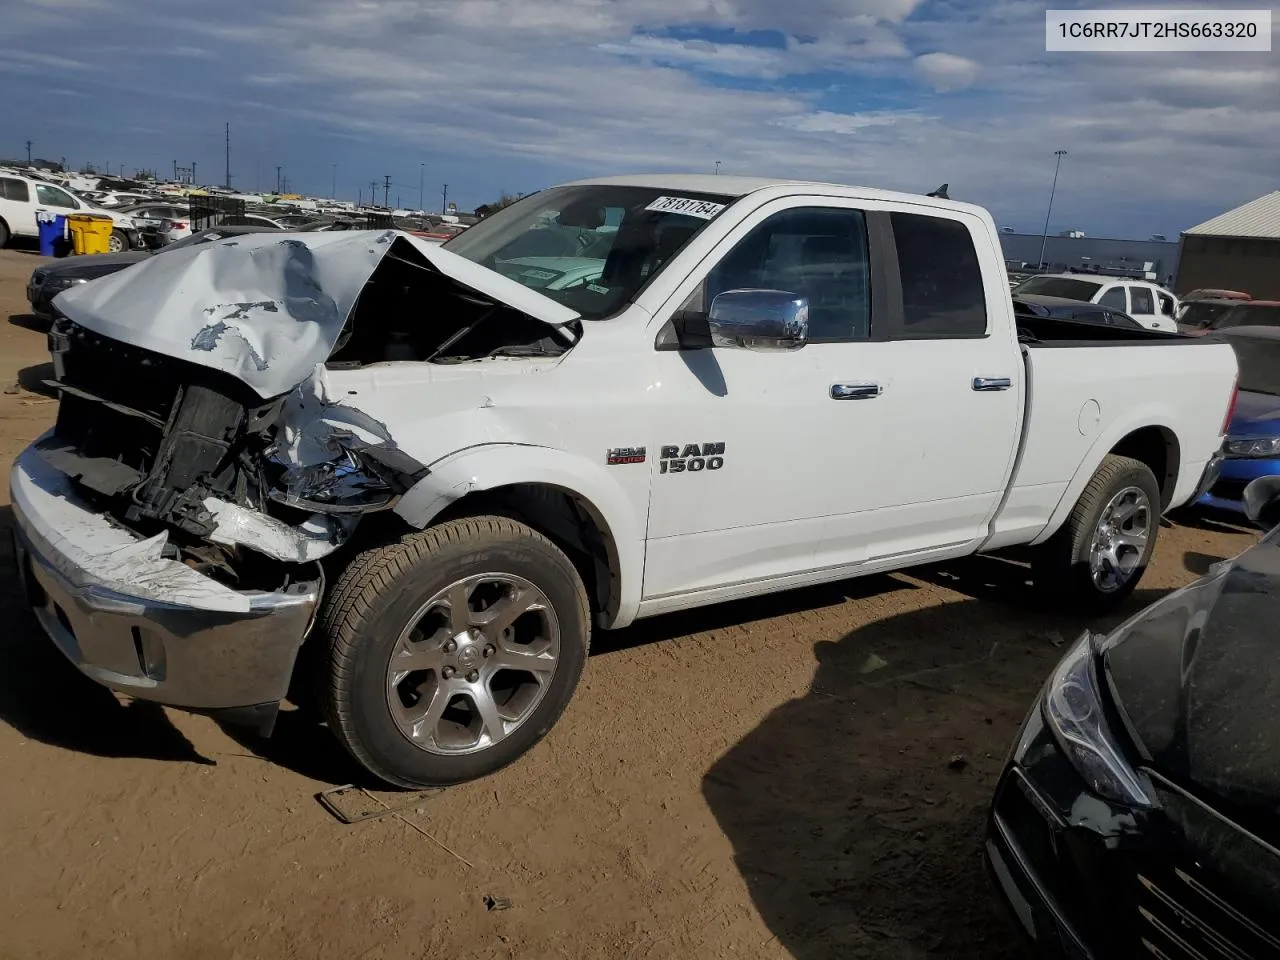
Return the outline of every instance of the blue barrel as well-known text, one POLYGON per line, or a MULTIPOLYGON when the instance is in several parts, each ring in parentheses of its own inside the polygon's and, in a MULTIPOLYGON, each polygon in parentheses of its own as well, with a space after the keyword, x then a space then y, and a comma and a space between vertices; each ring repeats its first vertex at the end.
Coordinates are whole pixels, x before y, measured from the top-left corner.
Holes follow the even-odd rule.
POLYGON ((41 211, 36 214, 39 234, 39 247, 40 255, 50 257, 58 256, 66 252, 66 216, 58 214, 52 214, 45 211, 41 211))

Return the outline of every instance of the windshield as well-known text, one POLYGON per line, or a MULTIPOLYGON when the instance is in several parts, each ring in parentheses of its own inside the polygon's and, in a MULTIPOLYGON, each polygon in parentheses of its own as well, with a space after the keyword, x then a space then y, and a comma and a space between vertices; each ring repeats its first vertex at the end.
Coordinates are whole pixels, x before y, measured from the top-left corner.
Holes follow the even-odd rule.
POLYGON ((1230 308, 1230 304, 1203 302, 1192 302, 1185 305, 1178 319, 1179 323, 1195 327, 1205 327, 1230 308))
POLYGON ((1101 287, 1098 283, 1066 277, 1032 276, 1018 284, 1014 289, 1014 294, 1033 294, 1085 301, 1090 301, 1101 287))
POLYGON ((610 316, 631 300, 695 234, 734 200, 728 196, 615 185, 585 185, 547 189, 500 210, 447 242, 445 248, 536 290, 592 320, 610 316), (588 282, 557 283, 572 263, 575 277, 589 277, 588 282))
POLYGON ((1212 325, 1212 329, 1220 330, 1243 326, 1280 326, 1280 306, 1241 305, 1232 307, 1221 315, 1212 325))
POLYGON ((1243 391, 1263 393, 1280 396, 1280 340, 1249 337, 1231 337, 1230 342, 1236 354, 1239 367, 1239 389, 1243 391))

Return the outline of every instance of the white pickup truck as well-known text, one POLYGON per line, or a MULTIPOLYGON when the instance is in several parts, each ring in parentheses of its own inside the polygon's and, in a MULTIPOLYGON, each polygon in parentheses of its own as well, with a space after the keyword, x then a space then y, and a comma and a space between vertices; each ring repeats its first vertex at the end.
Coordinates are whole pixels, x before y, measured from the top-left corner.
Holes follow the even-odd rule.
POLYGON ((1102 608, 1128 596, 1149 562, 1164 510, 1189 502, 1213 479, 1237 374, 1231 347, 1200 339, 1015 316, 995 225, 983 209, 946 200, 834 185, 697 175, 592 180, 544 190, 494 214, 442 247, 395 232, 239 236, 153 259, 59 295, 60 318, 49 337, 61 400, 56 426, 21 454, 10 474, 18 557, 31 607, 53 640, 83 672, 118 691, 254 724, 269 733, 280 702, 304 675, 342 743, 372 774, 403 787, 451 783, 490 773, 529 750, 559 718, 584 670, 592 628, 621 629, 640 617, 1018 545, 1031 545, 1036 581, 1074 604, 1102 608), (595 278, 561 287, 553 274, 574 249, 602 260, 595 278))

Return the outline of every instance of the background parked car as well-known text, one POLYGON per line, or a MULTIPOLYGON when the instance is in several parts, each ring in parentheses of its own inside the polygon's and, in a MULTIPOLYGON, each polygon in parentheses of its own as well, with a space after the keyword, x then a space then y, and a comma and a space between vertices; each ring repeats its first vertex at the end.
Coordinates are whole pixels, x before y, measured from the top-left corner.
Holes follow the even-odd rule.
POLYGON ((1249 300, 1253 297, 1248 293, 1235 290, 1212 288, 1198 288, 1185 294, 1182 301, 1211 299, 1232 300, 1249 300))
POLYGON ((1280 475, 1280 326, 1255 327, 1241 326, 1224 331, 1221 335, 1235 350, 1239 367, 1239 391, 1230 421, 1221 471, 1215 483, 1199 500, 1199 504, 1240 513, 1244 513, 1243 490, 1249 482, 1259 477, 1280 475))
MULTIPOLYGON (((998 785, 989 819, 986 859, 996 886, 1018 924, 1046 958, 1260 958, 1280 955, 1280 927, 1275 909, 1280 800, 1280 731, 1275 722, 1280 696, 1275 679, 1275 650, 1280 637, 1280 530, 1274 530, 1259 543, 1189 586, 1167 595, 1105 637, 1085 632, 1062 659, 1024 722, 998 785)), ((1254 504, 1250 518, 1269 526, 1280 500, 1254 504)), ((1249 493, 1260 501, 1277 492, 1263 479, 1249 493)))
POLYGON ((1030 294, 1065 298, 1097 303, 1133 317, 1145 327, 1170 332, 1178 331, 1175 319, 1179 301, 1170 291, 1146 281, 1090 275, 1070 274, 1044 274, 1029 277, 1012 287, 1014 295, 1030 294))
POLYGON ((143 246, 140 235, 131 217, 120 212, 98 207, 62 188, 32 177, 6 173, 0 175, 0 248, 8 244, 10 237, 38 238, 39 234, 36 218, 37 212, 42 211, 65 215, 78 214, 94 214, 112 219, 113 228, 109 243, 109 252, 116 253, 143 246))
POLYGON ((166 220, 185 220, 189 215, 188 206, 170 201, 151 201, 146 203, 124 208, 120 211, 132 217, 145 247, 152 249, 160 245, 159 232, 162 222, 166 220))
POLYGON ((1216 317, 1205 327, 1200 329, 1205 333, 1213 333, 1238 327, 1253 326, 1280 326, 1280 301, 1252 300, 1236 304, 1216 317))
POLYGON ((1177 323, 1179 332, 1193 334, 1205 331, 1217 318, 1240 302, 1238 299, 1214 298, 1205 297, 1196 299, 1184 299, 1178 308, 1177 323))

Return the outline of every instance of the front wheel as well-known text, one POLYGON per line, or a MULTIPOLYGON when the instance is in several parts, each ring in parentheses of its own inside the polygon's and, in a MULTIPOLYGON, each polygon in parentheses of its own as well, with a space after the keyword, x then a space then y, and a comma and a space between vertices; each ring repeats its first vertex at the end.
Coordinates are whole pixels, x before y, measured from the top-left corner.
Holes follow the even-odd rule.
POLYGON ((130 244, 127 235, 122 231, 117 229, 113 229, 108 240, 108 252, 113 253, 127 252, 130 248, 130 244))
POLYGON ((338 577, 318 624, 326 651, 321 666, 322 698, 332 731, 355 759, 371 773, 390 784, 410 788, 448 785, 484 776, 511 763, 533 747, 559 718, 577 685, 587 657, 590 623, 586 592, 574 565, 553 543, 529 527, 503 517, 485 516, 449 522, 359 554, 338 577))
POLYGON ((1038 548, 1033 560, 1033 577, 1037 586, 1061 603, 1097 613, 1115 608, 1134 591, 1151 558, 1159 529, 1161 497, 1159 487, 1150 468, 1139 461, 1116 455, 1107 455, 1091 479, 1060 531, 1038 548))

